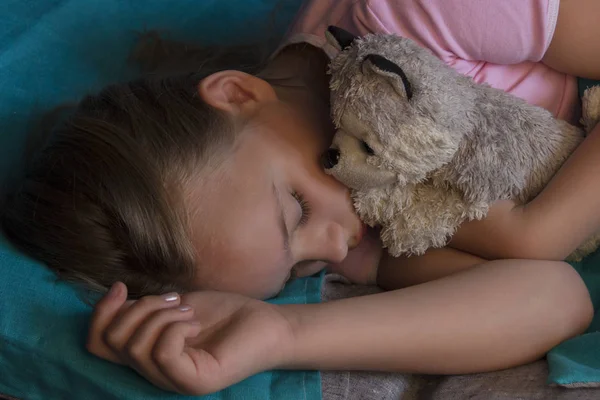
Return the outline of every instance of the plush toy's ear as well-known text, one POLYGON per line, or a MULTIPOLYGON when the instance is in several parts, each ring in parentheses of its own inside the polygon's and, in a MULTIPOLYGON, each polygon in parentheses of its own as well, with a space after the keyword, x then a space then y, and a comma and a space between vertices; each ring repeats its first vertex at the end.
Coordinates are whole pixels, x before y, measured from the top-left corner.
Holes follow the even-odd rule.
POLYGON ((340 51, 341 51, 351 46, 354 41, 357 37, 351 33, 341 28, 334 26, 329 26, 325 34, 328 42, 340 51))
POLYGON ((371 64, 372 69, 377 73, 388 76, 391 74, 397 75, 401 80, 403 84, 404 93, 409 101, 413 95, 411 84, 401 67, 389 60, 379 55, 374 54, 370 54, 365 57, 363 64, 363 68, 365 63, 371 64))

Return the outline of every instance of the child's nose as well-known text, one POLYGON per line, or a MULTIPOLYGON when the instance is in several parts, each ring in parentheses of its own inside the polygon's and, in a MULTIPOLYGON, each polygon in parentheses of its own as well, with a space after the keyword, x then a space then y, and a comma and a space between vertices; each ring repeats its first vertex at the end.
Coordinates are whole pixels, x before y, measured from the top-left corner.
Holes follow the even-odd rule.
POLYGON ((318 258, 331 263, 338 263, 344 260, 348 252, 348 238, 344 229, 340 224, 333 223, 324 228, 323 234, 319 239, 319 244, 322 255, 318 258))

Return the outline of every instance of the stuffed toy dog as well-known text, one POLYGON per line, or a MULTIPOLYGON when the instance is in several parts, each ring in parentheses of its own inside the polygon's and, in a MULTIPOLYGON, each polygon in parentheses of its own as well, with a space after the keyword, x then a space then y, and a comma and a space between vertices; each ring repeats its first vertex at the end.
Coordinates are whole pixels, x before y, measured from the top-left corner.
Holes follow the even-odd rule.
MULTIPOLYGON (((525 203, 537 195, 584 138, 584 130, 552 117, 550 112, 490 86, 478 84, 450 68, 428 50, 409 39, 393 35, 371 34, 358 38, 340 28, 330 27, 327 33, 328 41, 340 51, 330 64, 331 110, 337 130, 331 148, 323 155, 323 164, 327 172, 351 188, 355 206, 362 220, 370 226, 380 226, 382 242, 392 256, 422 254, 430 247, 443 247, 463 221, 485 218, 491 204, 503 198, 525 203)), ((584 99, 584 126, 587 132, 593 128, 600 114, 600 87, 587 90, 584 99)), ((569 259, 579 259, 597 248, 600 236, 596 235, 580 247, 569 259)))

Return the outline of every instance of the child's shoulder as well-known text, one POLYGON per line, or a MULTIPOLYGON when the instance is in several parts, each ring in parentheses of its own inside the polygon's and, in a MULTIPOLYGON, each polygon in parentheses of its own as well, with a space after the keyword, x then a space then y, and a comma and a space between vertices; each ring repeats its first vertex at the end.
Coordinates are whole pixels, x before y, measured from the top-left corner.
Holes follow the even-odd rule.
POLYGON ((338 25, 359 35, 376 32, 393 33, 409 37, 429 47, 433 45, 437 51, 445 45, 447 51, 456 53, 463 58, 490 57, 486 61, 504 63, 527 60, 538 61, 547 49, 556 25, 560 0, 407 0, 403 1, 391 0, 305 0, 291 29, 292 33, 299 32, 322 36, 328 25, 338 25), (495 45, 500 42, 507 43, 499 49, 495 45), (510 52, 502 51, 509 46, 510 52))

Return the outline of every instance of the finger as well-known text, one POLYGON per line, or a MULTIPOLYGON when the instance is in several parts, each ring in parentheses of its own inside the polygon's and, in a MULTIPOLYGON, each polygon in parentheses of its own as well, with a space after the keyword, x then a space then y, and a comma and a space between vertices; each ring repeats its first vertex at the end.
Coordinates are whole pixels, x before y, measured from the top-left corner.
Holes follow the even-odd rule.
POLYGON ((186 345, 186 340, 197 336, 202 330, 202 326, 197 323, 178 322, 168 326, 157 341, 153 350, 152 356, 157 366, 165 377, 177 388, 180 393, 195 395, 203 395, 215 392, 223 388, 220 367, 214 357, 204 350, 198 350, 186 345))
POLYGON ((151 350, 154 345, 157 341, 165 328, 170 324, 175 322, 186 321, 192 318, 194 314, 193 309, 187 305, 183 305, 179 307, 167 309, 155 312, 152 316, 144 321, 127 343, 127 350, 129 355, 133 358, 145 361, 146 357, 150 357, 151 352, 145 350, 151 350))
POLYGON ((130 365, 139 373, 151 381, 166 389, 177 391, 156 365, 152 357, 152 352, 156 342, 167 326, 176 322, 186 321, 192 318, 194 314, 192 307, 184 304, 183 306, 157 311, 143 322, 128 342, 126 351, 130 359, 130 365))
POLYGON ((154 312, 162 309, 171 308, 179 305, 180 301, 180 296, 176 293, 170 293, 160 296, 147 296, 135 302, 125 310, 117 314, 106 329, 103 337, 105 342, 110 349, 121 357, 126 357, 124 350, 129 338, 134 335, 140 325, 154 312))
POLYGON ((111 288, 100 300, 95 306, 92 316, 87 339, 86 346, 87 350, 97 356, 113 362, 120 363, 119 357, 107 346, 103 339, 104 333, 123 305, 127 297, 127 288, 122 282, 116 282, 111 288))

